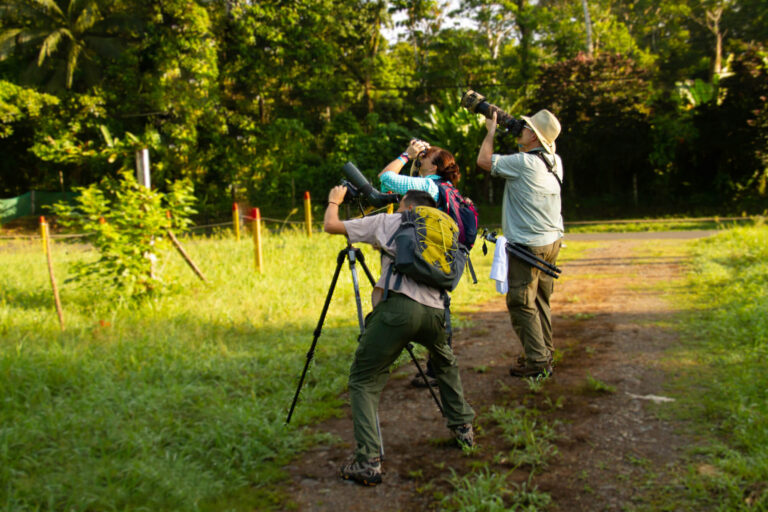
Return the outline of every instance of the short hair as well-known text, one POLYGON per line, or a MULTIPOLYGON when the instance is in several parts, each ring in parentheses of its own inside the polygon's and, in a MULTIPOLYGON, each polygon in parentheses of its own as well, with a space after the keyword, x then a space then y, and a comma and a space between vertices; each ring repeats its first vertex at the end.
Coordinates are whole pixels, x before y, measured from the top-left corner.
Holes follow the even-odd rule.
POLYGON ((403 196, 403 204, 406 206, 427 206, 435 208, 437 207, 437 203, 428 192, 420 190, 410 190, 403 196))

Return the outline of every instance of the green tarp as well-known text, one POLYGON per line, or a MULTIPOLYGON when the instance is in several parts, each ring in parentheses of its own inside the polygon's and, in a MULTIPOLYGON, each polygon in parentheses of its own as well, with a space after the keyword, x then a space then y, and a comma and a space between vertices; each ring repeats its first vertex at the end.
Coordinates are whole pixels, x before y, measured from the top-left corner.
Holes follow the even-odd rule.
POLYGON ((0 199, 0 222, 6 222, 21 217, 35 215, 43 215, 50 214, 49 206, 60 201, 72 201, 78 194, 74 192, 59 192, 31 191, 20 196, 8 199, 0 199))

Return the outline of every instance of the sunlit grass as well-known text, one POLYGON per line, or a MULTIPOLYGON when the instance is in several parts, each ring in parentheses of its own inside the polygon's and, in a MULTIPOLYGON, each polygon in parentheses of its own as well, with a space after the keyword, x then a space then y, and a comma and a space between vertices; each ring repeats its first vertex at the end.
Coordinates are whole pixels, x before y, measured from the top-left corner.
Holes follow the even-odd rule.
MULTIPOLYGON (((60 333, 45 264, 39 242, 17 242, 0 246, 0 394, 0 501, 5 509, 139 509, 187 510, 220 501, 236 509, 264 508, 270 503, 251 499, 248 504, 225 498, 241 489, 263 490, 267 501, 281 501, 269 495, 269 484, 282 477, 280 467, 317 438, 301 426, 338 413, 359 329, 351 275, 345 260, 318 343, 317 350, 290 427, 283 424, 345 239, 317 233, 310 239, 298 231, 264 235, 264 273, 255 273, 252 245, 248 237, 238 242, 232 238, 181 240, 209 282, 201 283, 176 253, 162 255, 157 271, 170 290, 135 303, 122 301, 103 282, 80 288, 64 283, 71 262, 96 256, 83 245, 53 244, 53 254, 67 329, 60 333)), ((462 326, 468 306, 486 300, 496 294, 488 278, 491 259, 474 250, 473 259, 481 283, 475 286, 465 278, 453 295, 454 325, 462 326)), ((369 311, 371 286, 358 263, 363 315, 369 311)), ((379 254, 361 244, 365 260, 376 279, 379 272, 379 254)))
POLYGON ((581 223, 566 224, 566 233, 642 232, 680 231, 699 230, 725 230, 742 226, 751 226, 762 221, 758 219, 746 217, 742 220, 735 221, 707 220, 665 219, 652 219, 627 222, 581 223))
POLYGON ((768 226, 735 229, 695 243, 687 286, 674 295, 677 305, 691 311, 684 318, 681 326, 682 344, 671 352, 668 365, 675 375, 673 387, 679 397, 673 410, 703 440, 698 446, 685 481, 686 493, 675 492, 664 497, 669 504, 682 503, 709 510, 765 510, 768 506, 768 389, 766 378, 768 371, 768 226))

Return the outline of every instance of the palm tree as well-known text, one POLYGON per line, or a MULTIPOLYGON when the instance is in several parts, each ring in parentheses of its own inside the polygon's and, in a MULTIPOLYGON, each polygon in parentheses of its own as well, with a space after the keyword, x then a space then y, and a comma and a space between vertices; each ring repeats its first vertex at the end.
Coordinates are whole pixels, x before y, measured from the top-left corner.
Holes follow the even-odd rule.
MULTIPOLYGON (((95 40, 105 38, 94 33, 94 28, 103 18, 100 12, 97 0, 8 0, 0 9, 0 17, 3 21, 0 30, 0 61, 30 46, 38 47, 36 61, 37 67, 41 69, 46 60, 57 61, 64 64, 66 89, 71 89, 75 72, 82 57, 90 59, 97 44, 95 40)), ((53 66, 57 67, 57 62, 53 62, 53 66)))

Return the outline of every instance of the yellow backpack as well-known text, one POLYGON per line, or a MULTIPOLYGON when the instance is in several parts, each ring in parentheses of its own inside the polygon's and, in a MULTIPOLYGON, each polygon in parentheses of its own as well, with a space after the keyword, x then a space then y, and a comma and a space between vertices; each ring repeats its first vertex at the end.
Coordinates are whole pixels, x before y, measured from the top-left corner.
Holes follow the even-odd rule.
POLYGON ((455 221, 446 213, 435 208, 424 206, 417 206, 401 214, 403 222, 386 245, 396 242, 396 251, 393 264, 387 274, 385 290, 388 290, 390 277, 394 273, 398 274, 393 289, 397 290, 400 286, 402 275, 406 275, 423 284, 440 290, 451 291, 458 285, 466 264, 467 250, 459 241, 459 228, 455 221))

